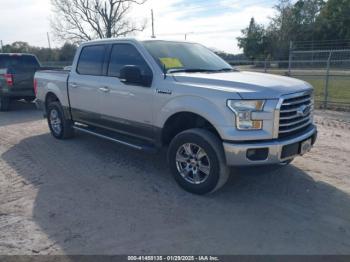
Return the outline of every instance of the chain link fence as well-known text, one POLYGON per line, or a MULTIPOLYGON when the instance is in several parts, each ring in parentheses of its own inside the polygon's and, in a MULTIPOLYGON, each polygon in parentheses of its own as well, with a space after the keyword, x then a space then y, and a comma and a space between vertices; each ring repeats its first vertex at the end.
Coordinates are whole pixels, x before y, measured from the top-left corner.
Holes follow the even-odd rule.
POLYGON ((317 107, 322 108, 341 110, 350 110, 350 49, 348 50, 333 50, 311 51, 297 51, 293 52, 289 60, 283 60, 273 61, 269 60, 259 61, 227 61, 233 66, 243 71, 249 71, 267 73, 281 75, 300 79, 310 83, 315 89, 315 101, 317 107))

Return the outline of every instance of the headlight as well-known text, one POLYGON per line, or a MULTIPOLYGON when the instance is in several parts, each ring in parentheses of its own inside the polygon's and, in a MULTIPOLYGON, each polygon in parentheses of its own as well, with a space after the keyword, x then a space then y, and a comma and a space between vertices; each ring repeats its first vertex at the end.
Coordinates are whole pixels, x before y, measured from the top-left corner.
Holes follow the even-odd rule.
POLYGON ((265 100, 228 100, 227 105, 235 114, 236 116, 236 125, 238 130, 261 130, 263 126, 263 121, 261 120, 253 120, 252 117, 252 112, 261 111, 263 110, 265 102, 265 100))

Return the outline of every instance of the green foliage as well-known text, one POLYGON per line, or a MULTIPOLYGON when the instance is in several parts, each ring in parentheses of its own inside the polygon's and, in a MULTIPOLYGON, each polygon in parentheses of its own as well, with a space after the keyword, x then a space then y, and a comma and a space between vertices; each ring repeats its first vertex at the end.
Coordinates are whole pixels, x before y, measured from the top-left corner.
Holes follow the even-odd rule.
POLYGON ((326 4, 322 10, 317 18, 317 24, 316 28, 318 38, 322 40, 335 39, 350 39, 350 0, 328 0, 326 4))
POLYGON ((36 55, 39 60, 43 62, 50 61, 66 61, 68 62, 73 60, 77 46, 73 44, 67 42, 60 48, 52 48, 54 49, 38 47, 31 46, 27 43, 18 41, 13 43, 10 45, 5 45, 2 50, 6 53, 31 53, 36 55))
POLYGON ((329 40, 350 39, 350 0, 299 0, 294 4, 289 0, 280 0, 275 7, 276 11, 276 15, 270 19, 270 24, 265 28, 255 23, 253 18, 248 27, 242 30, 242 36, 238 38, 238 44, 243 50, 245 55, 251 58, 269 58, 282 60, 288 58, 289 49, 291 41, 312 41, 329 40))
POLYGON ((288 0, 281 0, 275 8, 277 12, 276 16, 272 18, 270 24, 267 29, 267 36, 268 40, 267 51, 274 59, 286 59, 288 56, 291 41, 299 41, 314 40, 315 30, 315 24, 316 18, 324 4, 323 0, 299 0, 294 5, 288 0))
POLYGON ((238 40, 238 46, 244 50, 244 53, 248 58, 253 59, 260 58, 264 55, 266 48, 265 34, 265 30, 263 26, 259 25, 255 21, 253 17, 251 20, 248 28, 242 30, 243 37, 239 37, 238 40))
POLYGON ((76 52, 77 46, 74 44, 73 44, 66 42, 61 48, 59 54, 59 61, 72 61, 76 52))

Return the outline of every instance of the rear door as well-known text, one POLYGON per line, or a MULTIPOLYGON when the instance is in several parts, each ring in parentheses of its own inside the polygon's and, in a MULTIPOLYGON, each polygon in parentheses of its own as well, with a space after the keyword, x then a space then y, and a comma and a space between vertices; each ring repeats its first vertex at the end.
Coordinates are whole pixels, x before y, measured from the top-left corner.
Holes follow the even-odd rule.
POLYGON ((80 56, 77 62, 76 69, 71 72, 68 83, 69 92, 69 96, 72 114, 74 120, 93 125, 98 125, 100 119, 101 97, 102 93, 100 89, 104 80, 106 77, 106 72, 107 66, 105 62, 108 46, 104 44, 98 45, 90 45, 83 47, 80 53, 80 56))

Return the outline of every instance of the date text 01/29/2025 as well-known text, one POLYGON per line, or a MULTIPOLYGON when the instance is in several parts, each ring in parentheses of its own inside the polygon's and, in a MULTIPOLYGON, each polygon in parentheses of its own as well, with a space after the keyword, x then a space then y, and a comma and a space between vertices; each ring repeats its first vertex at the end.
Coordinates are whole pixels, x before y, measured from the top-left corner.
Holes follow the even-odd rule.
POLYGON ((220 261, 219 257, 215 256, 128 256, 128 261, 220 261))

